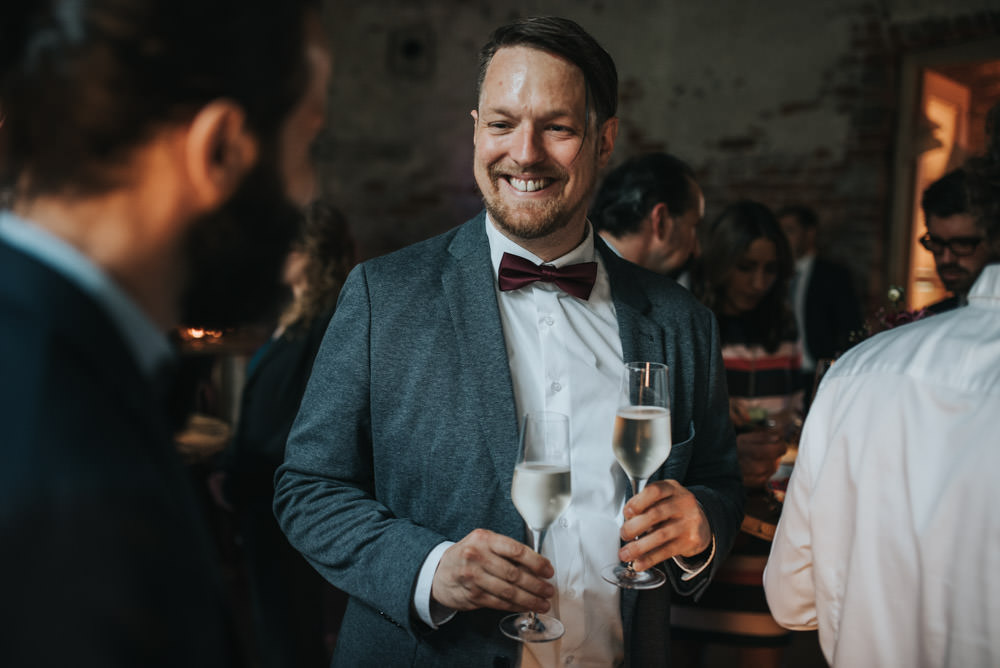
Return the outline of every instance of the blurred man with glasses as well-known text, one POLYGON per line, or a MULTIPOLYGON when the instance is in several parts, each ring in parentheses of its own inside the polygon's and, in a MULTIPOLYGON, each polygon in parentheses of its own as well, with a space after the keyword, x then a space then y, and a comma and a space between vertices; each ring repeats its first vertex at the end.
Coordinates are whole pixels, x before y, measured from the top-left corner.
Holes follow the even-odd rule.
POLYGON ((989 250, 970 210, 966 185, 966 175, 964 169, 956 169, 933 183, 924 191, 921 202, 926 224, 927 232, 920 240, 921 245, 933 254, 937 272, 944 286, 952 295, 926 307, 931 313, 941 313, 967 304, 967 295, 989 258, 989 250))

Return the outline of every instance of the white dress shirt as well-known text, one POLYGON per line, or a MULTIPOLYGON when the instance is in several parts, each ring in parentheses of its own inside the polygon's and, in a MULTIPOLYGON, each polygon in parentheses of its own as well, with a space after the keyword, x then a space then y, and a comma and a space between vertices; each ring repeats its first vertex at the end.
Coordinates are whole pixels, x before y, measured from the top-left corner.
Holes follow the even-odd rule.
POLYGON ((817 628, 825 657, 833 666, 1000 666, 1000 518, 995 490, 1000 458, 1000 265, 989 265, 972 288, 968 306, 880 334, 842 356, 826 375, 805 423, 797 460, 763 580, 771 612, 780 623, 795 630, 817 628))
MULTIPOLYGON (((598 268, 594 289, 586 302, 566 293, 551 283, 539 282, 508 292, 496 291, 518 415, 543 410, 564 413, 571 418, 572 502, 547 532, 540 552, 554 563, 556 592, 551 613, 564 623, 566 634, 555 642, 524 645, 521 668, 553 665, 607 667, 620 665, 625 657, 618 588, 602 579, 600 569, 618 562, 619 535, 629 483, 614 456, 611 441, 623 365, 622 347, 607 272, 594 245, 594 233, 588 223, 586 238, 573 250, 548 264, 557 267, 596 260, 598 268)), ((414 593, 414 609, 423 621, 434 628, 446 622, 455 614, 430 600, 434 572, 450 541, 438 545, 424 561, 414 593)), ((485 223, 495 277, 505 251, 541 265, 542 261, 501 234, 487 215, 485 223)), ((714 558, 714 539, 710 556, 701 563, 675 558, 686 580, 699 574, 714 558)))
POLYGON ((802 372, 810 372, 815 369, 816 363, 809 352, 805 340, 806 333, 805 308, 806 294, 816 254, 809 254, 798 259, 795 265, 795 272, 792 282, 792 288, 790 296, 796 320, 799 341, 802 353, 802 372))

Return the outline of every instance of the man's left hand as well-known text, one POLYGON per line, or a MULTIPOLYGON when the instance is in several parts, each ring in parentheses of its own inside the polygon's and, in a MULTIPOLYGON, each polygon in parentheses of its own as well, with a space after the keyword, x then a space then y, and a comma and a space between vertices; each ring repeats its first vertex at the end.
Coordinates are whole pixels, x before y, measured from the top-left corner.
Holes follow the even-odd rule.
POLYGON ((692 557, 706 550, 711 545, 711 532, 707 517, 693 494, 674 479, 648 483, 640 494, 630 499, 624 509, 625 520, 621 532, 622 539, 628 541, 619 552, 620 559, 625 562, 632 561, 636 571, 645 570, 675 556, 692 557))

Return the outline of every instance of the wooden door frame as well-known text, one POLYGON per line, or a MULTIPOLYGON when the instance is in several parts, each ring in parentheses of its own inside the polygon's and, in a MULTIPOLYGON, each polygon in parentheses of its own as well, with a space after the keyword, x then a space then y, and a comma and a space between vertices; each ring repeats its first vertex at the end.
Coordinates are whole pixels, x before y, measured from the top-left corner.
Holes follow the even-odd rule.
POLYGON ((1000 38, 993 38, 964 44, 908 53, 902 55, 899 102, 894 156, 889 225, 886 250, 885 285, 906 285, 909 276, 910 256, 910 225, 913 213, 915 171, 916 163, 914 154, 916 135, 915 121, 922 93, 922 73, 924 69, 956 64, 1000 59, 1000 38))

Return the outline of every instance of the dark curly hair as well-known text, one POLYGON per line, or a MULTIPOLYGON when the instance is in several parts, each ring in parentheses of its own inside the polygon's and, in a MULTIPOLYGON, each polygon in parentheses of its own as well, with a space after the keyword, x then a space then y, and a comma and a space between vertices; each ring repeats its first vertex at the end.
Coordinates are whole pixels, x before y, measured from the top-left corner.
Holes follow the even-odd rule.
POLYGON ((302 219, 299 233, 291 248, 306 255, 305 274, 305 289, 300 297, 292 302, 280 317, 280 324, 293 336, 308 329, 315 319, 333 308, 348 274, 357 261, 354 241, 345 217, 334 207, 324 201, 317 201, 308 206, 302 219))

